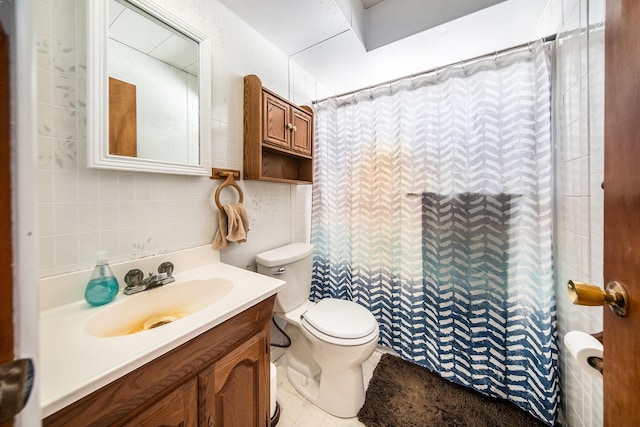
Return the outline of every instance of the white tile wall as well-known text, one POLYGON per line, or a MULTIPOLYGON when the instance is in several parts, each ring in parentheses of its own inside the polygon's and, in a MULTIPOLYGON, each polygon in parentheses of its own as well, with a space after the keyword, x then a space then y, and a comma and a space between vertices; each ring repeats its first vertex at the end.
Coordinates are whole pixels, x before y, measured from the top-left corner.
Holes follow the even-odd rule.
MULTIPOLYGON (((113 263, 211 243, 217 226, 217 213, 212 199, 218 182, 206 178, 88 169, 86 165, 86 0, 38 0, 35 9, 37 56, 38 143, 39 272, 41 277, 84 269, 93 265, 96 250, 107 249, 113 263)), ((211 165, 218 167, 242 169, 243 75, 253 73, 261 77, 264 85, 297 103, 306 104, 322 95, 322 89, 313 78, 246 24, 215 0, 155 0, 159 4, 212 38, 212 98, 211 165)), ((309 241, 310 186, 242 181, 251 224, 248 242, 222 251, 221 260, 242 267, 252 264, 256 253, 292 241, 309 241)), ((231 200, 236 196, 225 190, 222 197, 231 200)))
POLYGON ((292 210, 291 214, 293 220, 291 233, 293 242, 310 242, 311 222, 312 192, 312 185, 300 185, 291 188, 291 195, 292 201, 291 206, 292 210))
POLYGON ((567 298, 566 284, 569 279, 603 285, 602 263, 603 229, 603 192, 600 186, 603 178, 604 144, 604 0, 550 0, 548 10, 538 27, 555 28, 558 34, 557 42, 555 95, 556 177, 556 279, 562 399, 561 418, 566 426, 601 426, 603 422, 602 411, 602 380, 579 369, 570 355, 566 354, 562 340, 567 331, 578 330, 593 333, 602 331, 602 307, 580 307, 572 305, 567 298))

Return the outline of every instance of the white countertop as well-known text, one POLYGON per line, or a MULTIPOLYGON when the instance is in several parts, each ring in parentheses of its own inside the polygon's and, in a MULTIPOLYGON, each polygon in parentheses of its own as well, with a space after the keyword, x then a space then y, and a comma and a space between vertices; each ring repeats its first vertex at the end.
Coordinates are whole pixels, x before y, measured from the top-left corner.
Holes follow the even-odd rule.
MULTIPOLYGON (((60 305, 42 310, 40 320, 40 400, 43 419, 57 411, 195 337, 276 293, 281 289, 285 282, 219 262, 215 256, 206 265, 179 272, 177 264, 173 275, 176 281, 163 287, 178 286, 185 281, 218 278, 230 280, 234 285, 231 291, 221 299, 199 311, 160 327, 129 335, 113 337, 98 337, 88 334, 85 330, 86 321, 96 313, 128 299, 136 298, 144 305, 145 292, 155 292, 155 289, 129 296, 119 293, 114 302, 100 307, 92 307, 83 300, 60 305)), ((171 254, 164 254, 164 258, 171 259, 171 254)))

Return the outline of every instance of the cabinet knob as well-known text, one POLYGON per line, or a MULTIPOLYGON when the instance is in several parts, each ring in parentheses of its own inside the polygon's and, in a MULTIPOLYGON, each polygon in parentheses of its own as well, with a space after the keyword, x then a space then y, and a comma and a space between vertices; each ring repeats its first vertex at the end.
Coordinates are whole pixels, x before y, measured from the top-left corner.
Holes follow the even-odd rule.
POLYGON ((295 125, 292 127, 292 129, 294 132, 298 130, 297 129, 295 125))
POLYGON ((213 421, 213 417, 211 416, 209 416, 207 422, 208 427, 213 427, 214 423, 213 421))
POLYGON ((295 127, 291 124, 293 123, 289 123, 288 122, 287 127, 289 130, 293 130, 295 127))

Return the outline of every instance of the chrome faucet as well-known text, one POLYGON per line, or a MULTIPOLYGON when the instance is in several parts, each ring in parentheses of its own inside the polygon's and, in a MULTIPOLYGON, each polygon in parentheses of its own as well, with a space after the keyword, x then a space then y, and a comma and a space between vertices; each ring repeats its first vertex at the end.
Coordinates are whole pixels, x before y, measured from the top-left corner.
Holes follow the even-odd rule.
POLYGON ((132 269, 126 273, 124 280, 127 285, 123 290, 124 294, 129 295, 174 282, 176 280, 172 275, 174 267, 171 262, 163 262, 158 268, 158 274, 154 274, 150 272, 148 277, 144 278, 144 273, 139 269, 132 269))

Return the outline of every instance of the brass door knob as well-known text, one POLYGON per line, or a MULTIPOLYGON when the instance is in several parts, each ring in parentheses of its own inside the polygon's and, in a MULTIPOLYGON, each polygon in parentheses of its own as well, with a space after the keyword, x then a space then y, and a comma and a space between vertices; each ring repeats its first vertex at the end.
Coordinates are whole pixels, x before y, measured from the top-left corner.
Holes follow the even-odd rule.
POLYGON ((567 289, 570 301, 574 304, 588 306, 599 306, 607 304, 617 316, 624 317, 628 313, 629 303, 629 297, 624 286, 619 282, 615 281, 609 282, 604 290, 596 286, 575 281, 569 280, 567 285, 567 289))

